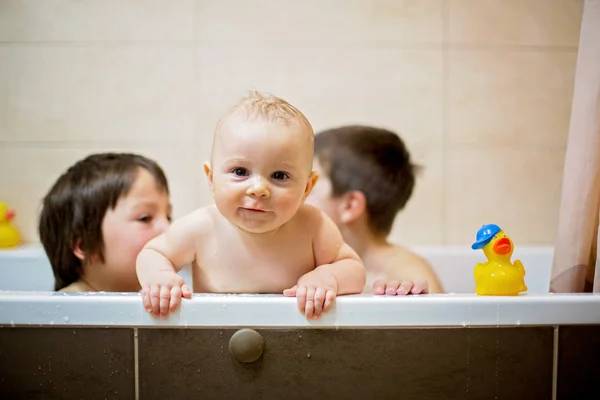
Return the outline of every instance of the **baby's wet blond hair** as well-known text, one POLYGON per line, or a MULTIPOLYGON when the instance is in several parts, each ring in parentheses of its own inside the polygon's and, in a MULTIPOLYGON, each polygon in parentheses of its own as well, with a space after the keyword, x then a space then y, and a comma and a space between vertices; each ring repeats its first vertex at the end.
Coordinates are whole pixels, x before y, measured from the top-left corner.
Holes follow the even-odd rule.
POLYGON ((221 126, 231 117, 240 115, 250 120, 258 118, 262 118, 270 122, 278 122, 288 124, 296 122, 304 126, 314 139, 314 131, 311 124, 303 113, 294 106, 282 98, 276 96, 268 93, 263 93, 253 90, 235 104, 222 116, 217 125, 216 130, 218 131, 221 126))
POLYGON ((215 130, 213 140, 212 153, 214 151, 217 135, 224 125, 233 118, 242 118, 249 121, 257 119, 261 119, 266 122, 279 123, 286 125, 299 124, 306 135, 307 145, 310 150, 310 155, 311 165, 314 152, 314 131, 311 124, 303 113, 297 108, 282 98, 276 96, 268 93, 262 93, 256 90, 252 90, 231 107, 228 110, 220 119, 215 130))

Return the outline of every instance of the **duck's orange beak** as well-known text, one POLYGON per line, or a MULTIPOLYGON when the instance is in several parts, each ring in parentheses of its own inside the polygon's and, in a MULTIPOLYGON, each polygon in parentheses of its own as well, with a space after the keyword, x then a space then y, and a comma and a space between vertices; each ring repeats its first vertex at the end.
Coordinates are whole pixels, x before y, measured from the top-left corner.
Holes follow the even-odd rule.
POLYGON ((507 238, 500 238, 494 245, 493 249, 496 254, 504 255, 509 253, 511 249, 512 245, 509 239, 507 238))
POLYGON ((5 217, 7 221, 9 221, 13 218, 14 218, 16 214, 15 213, 13 210, 7 210, 5 214, 5 217))

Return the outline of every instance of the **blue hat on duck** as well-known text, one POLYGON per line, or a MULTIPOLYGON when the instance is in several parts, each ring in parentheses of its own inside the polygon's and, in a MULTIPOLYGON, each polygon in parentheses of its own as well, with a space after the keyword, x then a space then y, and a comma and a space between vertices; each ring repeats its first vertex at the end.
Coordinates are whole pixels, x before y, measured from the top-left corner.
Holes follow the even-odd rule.
POLYGON ((497 233, 501 231, 501 229, 498 225, 494 224, 484 224, 478 231, 476 235, 476 240, 471 246, 473 250, 480 249, 486 246, 497 233))

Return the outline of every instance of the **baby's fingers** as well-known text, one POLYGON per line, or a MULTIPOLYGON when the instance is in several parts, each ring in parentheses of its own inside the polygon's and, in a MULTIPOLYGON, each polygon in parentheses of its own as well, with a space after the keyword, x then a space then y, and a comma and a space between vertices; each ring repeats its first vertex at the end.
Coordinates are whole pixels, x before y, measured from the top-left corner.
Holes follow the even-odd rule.
POLYGON ((142 299, 144 308, 147 312, 151 313, 152 311, 151 297, 150 292, 150 288, 149 286, 145 286, 142 290, 141 295, 142 293, 142 299))
POLYGON ((387 284, 385 294, 388 295, 396 295, 398 290, 399 290, 400 283, 397 281, 392 281, 387 284))
POLYGON ((159 315, 160 307, 160 287, 157 285, 153 285, 150 289, 150 290, 151 312, 154 317, 155 315, 155 317, 159 315))
POLYGON ((181 288, 182 296, 185 298, 192 298, 192 292, 188 285, 187 284, 183 284, 181 288))
POLYGON ((169 312, 175 312, 180 304, 182 295, 182 288, 176 286, 171 289, 170 294, 169 312))
POLYGON ((315 292, 315 288, 313 287, 308 287, 307 289, 306 296, 305 309, 304 314, 307 319, 311 319, 313 316, 315 308, 314 300, 315 292))
POLYGON ((386 286, 384 281, 380 279, 378 280, 376 280, 373 285, 373 293, 376 295, 384 295, 385 293, 386 286))
POLYGON ((326 289, 322 288, 318 288, 315 290, 314 299, 314 318, 319 318, 322 312, 324 306, 326 291, 326 289))
POLYGON ((289 297, 296 297, 297 287, 298 289, 297 285, 296 285, 291 288, 283 290, 283 295, 289 297))
POLYGON ((413 287, 413 282, 411 281, 403 281, 399 288, 397 290, 397 294, 400 295, 408 295, 411 291, 413 287))
POLYGON ((428 285, 427 281, 416 281, 411 291, 412 294, 427 294, 428 292, 428 285))
POLYGON ((298 308, 301 314, 305 314, 305 305, 307 297, 307 288, 304 286, 298 286, 296 290, 296 295, 298 306, 298 308))
POLYGON ((160 313, 161 317, 164 317, 168 315, 171 296, 171 292, 169 288, 163 286, 160 291, 160 304, 159 302, 160 309, 160 313))
POLYGON ((323 313, 328 312, 334 304, 336 296, 336 292, 335 291, 330 289, 326 293, 325 297, 325 301, 323 309, 323 313))

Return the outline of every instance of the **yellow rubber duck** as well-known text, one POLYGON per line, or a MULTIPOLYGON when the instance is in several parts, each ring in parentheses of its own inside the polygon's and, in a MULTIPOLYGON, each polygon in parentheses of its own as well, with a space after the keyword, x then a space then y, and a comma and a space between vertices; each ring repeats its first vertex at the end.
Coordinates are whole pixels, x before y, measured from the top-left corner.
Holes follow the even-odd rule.
POLYGON ((12 225, 10 221, 15 215, 14 211, 10 210, 5 203, 0 202, 0 248, 9 248, 16 247, 20 242, 20 236, 18 230, 12 225))
POLYGON ((520 260, 516 260, 512 264, 511 259, 513 253, 514 247, 513 243, 509 236, 497 225, 493 224, 486 224, 481 227, 477 233, 475 243, 471 246, 473 250, 482 249, 488 261, 484 263, 479 263, 475 266, 474 275, 476 286, 476 294, 481 295, 510 296, 515 296, 522 292, 528 291, 524 280, 525 274, 525 270, 520 260))

